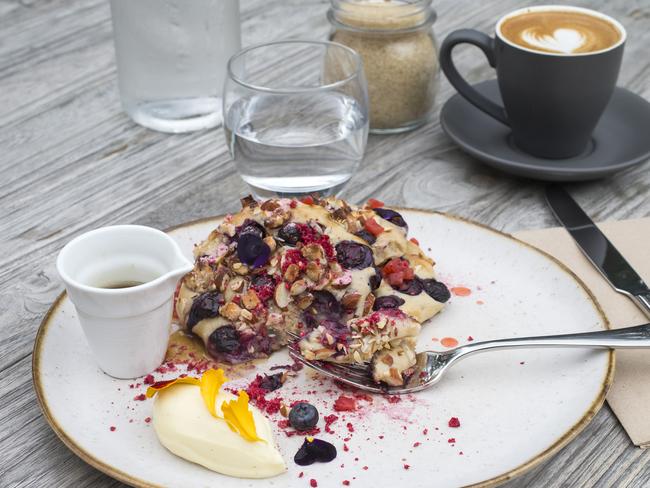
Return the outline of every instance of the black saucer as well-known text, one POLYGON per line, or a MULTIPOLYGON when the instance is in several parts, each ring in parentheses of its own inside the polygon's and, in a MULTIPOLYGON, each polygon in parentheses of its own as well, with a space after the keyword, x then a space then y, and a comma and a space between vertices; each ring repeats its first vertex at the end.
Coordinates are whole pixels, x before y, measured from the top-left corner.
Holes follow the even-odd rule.
MULTIPOLYGON (((553 160, 534 157, 518 149, 511 140, 510 129, 475 107, 458 94, 451 97, 445 104, 441 112, 441 124, 444 131, 466 152, 493 167, 518 176, 549 181, 578 181, 602 178, 644 161, 650 157, 650 102, 623 88, 616 88, 614 95, 593 134, 591 142, 581 155, 569 159, 553 160)), ((476 89, 489 98, 502 103, 496 79, 475 84, 476 89)))

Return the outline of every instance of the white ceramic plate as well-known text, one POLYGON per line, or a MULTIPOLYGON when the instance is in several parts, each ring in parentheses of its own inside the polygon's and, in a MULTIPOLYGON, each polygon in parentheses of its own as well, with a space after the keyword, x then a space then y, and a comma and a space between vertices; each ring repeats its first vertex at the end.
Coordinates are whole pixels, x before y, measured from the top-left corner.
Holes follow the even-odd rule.
MULTIPOLYGON (((209 487, 309 486, 314 478, 320 487, 341 486, 344 479, 352 486, 450 487, 476 484, 493 485, 505 481, 538 464, 572 439, 599 410, 613 375, 613 353, 603 351, 548 349, 497 351, 473 357, 455 366, 441 383, 429 390, 393 403, 382 397, 374 397, 372 404, 359 399, 360 411, 342 414, 332 427, 336 434, 318 434, 338 446, 338 458, 331 463, 300 467, 292 459, 303 438, 286 436, 278 426, 275 438, 289 469, 285 474, 268 480, 230 479, 173 456, 158 443, 153 428, 145 419, 151 415, 152 401, 133 400, 145 387, 129 388, 135 381, 115 380, 103 374, 94 363, 68 297, 61 295, 41 324, 34 350, 34 384, 46 419, 65 444, 89 464, 120 480, 135 486, 209 487), (460 428, 447 426, 451 416, 460 418, 460 428), (349 421, 355 432, 345 427, 349 421)), ((473 291, 468 297, 453 296, 446 309, 423 329, 419 349, 441 347, 435 338, 454 337, 464 344, 470 335, 476 340, 606 329, 607 322, 589 293, 571 273, 550 257, 508 236, 470 222, 435 213, 403 209, 411 233, 437 262, 438 276, 450 286, 466 286, 473 291)), ((275 393, 290 401, 305 398, 316 404, 322 416, 333 413, 333 402, 342 392, 330 382, 304 370, 275 393)), ((180 226, 169 232, 190 255, 193 244, 205 238, 219 220, 209 219, 180 226)), ((257 365, 257 372, 268 371, 269 366, 289 363, 286 350, 257 365)), ((156 378, 176 376, 173 372, 156 378)))

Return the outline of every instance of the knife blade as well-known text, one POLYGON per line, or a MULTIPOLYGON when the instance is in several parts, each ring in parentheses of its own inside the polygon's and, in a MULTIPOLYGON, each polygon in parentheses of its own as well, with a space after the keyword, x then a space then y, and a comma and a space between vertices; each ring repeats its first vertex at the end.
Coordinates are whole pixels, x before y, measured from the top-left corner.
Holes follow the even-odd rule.
POLYGON ((616 291, 625 295, 632 299, 635 304, 650 318, 650 289, 639 275, 564 188, 558 185, 547 185, 546 190, 546 201, 557 219, 565 228, 575 241, 582 252, 600 273, 616 291))

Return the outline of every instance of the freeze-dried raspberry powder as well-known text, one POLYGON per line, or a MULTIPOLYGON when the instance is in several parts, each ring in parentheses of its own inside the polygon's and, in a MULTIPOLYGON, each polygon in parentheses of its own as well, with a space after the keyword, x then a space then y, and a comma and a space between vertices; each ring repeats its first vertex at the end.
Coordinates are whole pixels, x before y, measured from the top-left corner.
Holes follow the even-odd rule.
POLYGON ((356 399, 342 395, 334 402, 334 410, 339 411, 356 411, 356 399))

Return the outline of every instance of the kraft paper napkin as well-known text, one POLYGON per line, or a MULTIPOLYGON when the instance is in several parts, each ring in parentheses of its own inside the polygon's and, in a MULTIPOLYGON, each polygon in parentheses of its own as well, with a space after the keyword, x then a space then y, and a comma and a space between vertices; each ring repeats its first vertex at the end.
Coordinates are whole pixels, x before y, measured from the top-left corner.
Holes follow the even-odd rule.
MULTIPOLYGON (((637 325, 650 321, 628 298, 614 291, 604 279, 586 259, 565 229, 561 227, 541 230, 525 231, 513 234, 518 238, 535 246, 556 257, 580 277, 597 298, 613 328, 637 325)), ((634 444, 642 448, 650 448, 650 355, 650 350, 618 350, 616 354, 615 379, 607 397, 607 401, 634 444)), ((606 222, 597 225, 625 257, 646 283, 650 283, 650 218, 606 222)))

